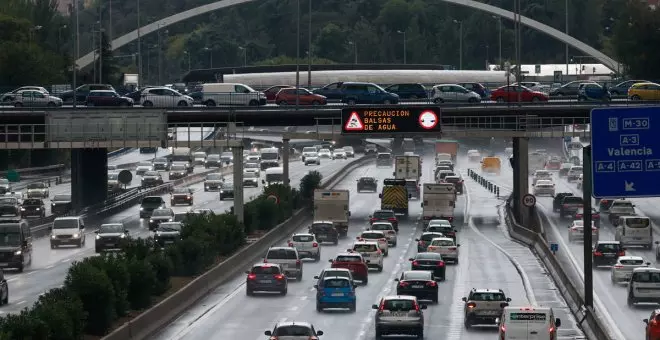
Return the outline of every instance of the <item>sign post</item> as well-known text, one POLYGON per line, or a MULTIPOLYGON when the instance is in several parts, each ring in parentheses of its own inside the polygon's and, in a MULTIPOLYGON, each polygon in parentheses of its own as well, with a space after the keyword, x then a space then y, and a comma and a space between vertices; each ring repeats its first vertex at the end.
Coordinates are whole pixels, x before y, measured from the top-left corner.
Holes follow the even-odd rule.
POLYGON ((395 108, 352 108, 342 109, 342 134, 374 134, 391 135, 400 134, 441 133, 441 117, 439 107, 409 106, 403 106, 395 108))

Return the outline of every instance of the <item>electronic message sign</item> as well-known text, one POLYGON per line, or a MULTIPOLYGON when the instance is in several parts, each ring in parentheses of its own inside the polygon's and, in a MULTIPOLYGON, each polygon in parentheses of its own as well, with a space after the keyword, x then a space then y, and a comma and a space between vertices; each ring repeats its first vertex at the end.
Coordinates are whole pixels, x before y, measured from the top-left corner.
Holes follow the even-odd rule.
POLYGON ((440 111, 438 107, 409 107, 403 106, 399 108, 352 108, 342 109, 342 134, 385 134, 408 133, 441 133, 440 115, 440 111))

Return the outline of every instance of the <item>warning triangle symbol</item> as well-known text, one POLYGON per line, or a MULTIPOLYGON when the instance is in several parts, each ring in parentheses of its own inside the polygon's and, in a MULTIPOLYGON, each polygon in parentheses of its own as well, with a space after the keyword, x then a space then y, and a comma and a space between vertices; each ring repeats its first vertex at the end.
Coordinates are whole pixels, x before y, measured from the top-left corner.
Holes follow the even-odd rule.
POLYGON ((351 115, 345 125, 345 130, 350 131, 360 131, 364 130, 364 125, 357 112, 353 111, 351 115))

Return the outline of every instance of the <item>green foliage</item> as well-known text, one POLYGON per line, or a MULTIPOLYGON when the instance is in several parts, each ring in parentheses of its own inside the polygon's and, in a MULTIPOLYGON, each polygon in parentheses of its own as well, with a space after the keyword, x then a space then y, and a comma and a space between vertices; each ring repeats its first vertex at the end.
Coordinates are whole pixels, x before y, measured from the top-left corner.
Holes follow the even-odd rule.
POLYGON ((71 340, 80 339, 84 329, 85 313, 82 302, 77 295, 72 293, 69 289, 63 288, 55 288, 41 296, 34 306, 32 311, 36 320, 42 320, 49 330, 49 334, 48 339, 55 340, 71 340))
POLYGON ((161 295, 165 293, 170 287, 170 278, 173 272, 173 265, 171 260, 162 252, 154 252, 147 257, 147 260, 154 272, 155 278, 153 289, 153 295, 161 295))
POLYGON ((128 274, 130 279, 128 289, 128 301, 132 310, 140 310, 150 306, 152 295, 154 292, 156 277, 153 269, 149 263, 143 259, 131 258, 127 265, 128 274))
POLYGON ((300 192, 302 200, 309 204, 313 203, 313 199, 314 191, 320 187, 323 177, 321 173, 317 171, 311 171, 301 179, 300 184, 300 192))
POLYGON ((627 1, 619 16, 628 20, 619 20, 615 22, 612 38, 612 47, 620 62, 626 67, 625 71, 628 76, 633 79, 645 79, 652 80, 660 78, 660 66, 657 61, 660 60, 660 16, 658 10, 652 11, 643 1, 627 1))
POLYGON ((90 258, 78 262, 74 262, 70 268, 65 281, 65 287, 76 293, 82 302, 84 309, 87 313, 87 320, 85 330, 88 334, 97 335, 103 335, 107 333, 116 317, 115 308, 115 293, 111 281, 106 272, 96 267, 90 258))

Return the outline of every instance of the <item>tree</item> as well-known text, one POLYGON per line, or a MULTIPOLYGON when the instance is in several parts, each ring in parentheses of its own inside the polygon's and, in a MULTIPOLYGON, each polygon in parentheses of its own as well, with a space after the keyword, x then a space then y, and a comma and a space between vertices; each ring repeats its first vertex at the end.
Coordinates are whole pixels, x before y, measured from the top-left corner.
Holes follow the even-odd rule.
POLYGON ((119 68, 116 61, 113 57, 113 53, 111 49, 110 42, 106 33, 102 32, 100 35, 101 39, 100 40, 101 51, 100 55, 97 53, 93 68, 90 71, 90 76, 98 82, 99 77, 98 73, 100 69, 101 81, 103 83, 114 83, 118 82, 120 77, 119 68))
POLYGON ((620 61, 625 67, 626 74, 631 78, 644 79, 655 79, 660 78, 660 66, 657 62, 660 58, 660 13, 656 10, 652 10, 646 5, 638 1, 628 1, 621 16, 621 20, 615 22, 612 40, 612 47, 620 61))

